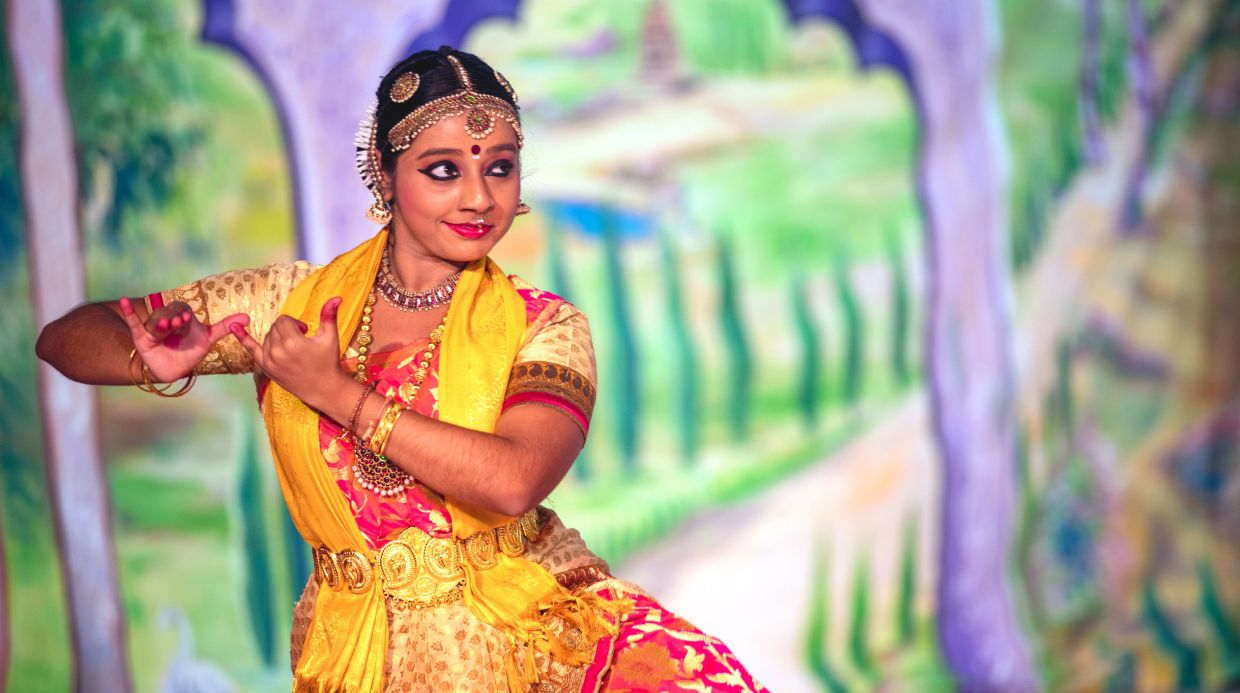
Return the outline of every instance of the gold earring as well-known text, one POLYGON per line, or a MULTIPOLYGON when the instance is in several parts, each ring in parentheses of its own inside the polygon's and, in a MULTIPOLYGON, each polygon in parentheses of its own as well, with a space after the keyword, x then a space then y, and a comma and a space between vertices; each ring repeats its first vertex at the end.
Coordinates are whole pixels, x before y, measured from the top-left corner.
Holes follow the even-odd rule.
POLYGON ((527 214, 531 212, 531 207, 522 201, 519 204, 515 213, 518 216, 527 214))
POLYGON ((369 220, 377 224, 384 225, 390 222, 392 218, 392 214, 390 206, 387 201, 377 197, 375 202, 366 209, 366 215, 369 220))

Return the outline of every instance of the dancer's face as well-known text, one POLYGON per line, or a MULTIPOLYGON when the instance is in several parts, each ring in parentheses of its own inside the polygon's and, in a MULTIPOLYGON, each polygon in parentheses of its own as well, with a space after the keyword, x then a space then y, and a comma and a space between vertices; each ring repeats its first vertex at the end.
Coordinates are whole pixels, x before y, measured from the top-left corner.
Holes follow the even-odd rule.
POLYGON ((507 232, 514 218, 520 198, 520 169, 516 134, 509 123, 497 118, 493 132, 484 139, 475 139, 466 132, 463 115, 444 119, 422 132, 397 159, 394 174, 389 181, 393 215, 393 229, 398 245, 409 244, 408 249, 419 255, 458 264, 473 261, 486 255, 507 232))

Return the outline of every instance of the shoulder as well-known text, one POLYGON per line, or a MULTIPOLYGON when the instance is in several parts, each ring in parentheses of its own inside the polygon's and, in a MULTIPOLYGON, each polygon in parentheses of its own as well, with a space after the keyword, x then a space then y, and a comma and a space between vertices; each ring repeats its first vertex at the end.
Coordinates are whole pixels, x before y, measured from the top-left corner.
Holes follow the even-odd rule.
POLYGON ((586 317, 575 305, 555 293, 537 288, 518 275, 509 275, 509 278, 517 292, 525 302, 527 322, 527 341, 552 324, 574 322, 586 323, 586 317))

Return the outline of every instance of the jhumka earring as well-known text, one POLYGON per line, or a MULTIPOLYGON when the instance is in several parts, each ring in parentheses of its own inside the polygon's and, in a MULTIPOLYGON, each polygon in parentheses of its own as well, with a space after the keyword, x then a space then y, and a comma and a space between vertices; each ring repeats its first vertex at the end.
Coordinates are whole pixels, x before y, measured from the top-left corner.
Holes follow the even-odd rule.
POLYGON ((366 211, 366 215, 369 220, 377 224, 384 225, 390 222, 392 218, 392 214, 389 203, 382 199, 378 199, 368 207, 366 211))
MULTIPOLYGON (((381 184, 380 186, 381 170, 378 150, 375 143, 377 126, 376 119, 377 105, 371 107, 359 124, 359 128, 355 137, 356 155, 356 163, 358 171, 375 200, 366 210, 367 219, 377 224, 386 225, 392 220, 392 214, 389 203, 384 199, 381 184)), ((417 89, 415 83, 412 89, 417 89)))
POLYGON ((531 207, 523 201, 520 201, 515 213, 518 216, 527 214, 531 212, 531 207))

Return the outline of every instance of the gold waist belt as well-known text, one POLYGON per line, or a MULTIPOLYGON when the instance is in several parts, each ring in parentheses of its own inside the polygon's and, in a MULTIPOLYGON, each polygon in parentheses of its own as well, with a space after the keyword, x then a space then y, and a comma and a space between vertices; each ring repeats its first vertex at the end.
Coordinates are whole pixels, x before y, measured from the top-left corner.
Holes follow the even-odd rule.
POLYGON ((407 528, 375 554, 348 549, 335 552, 322 545, 313 551, 315 576, 319 582, 334 590, 348 589, 356 593, 366 592, 378 573, 384 592, 398 608, 425 608, 460 601, 464 579, 462 561, 469 561, 476 569, 485 570, 497 565, 497 550, 513 558, 525 553, 526 541, 536 539, 539 532, 537 507, 525 513, 509 524, 477 533, 465 539, 432 537, 416 527, 407 528))

